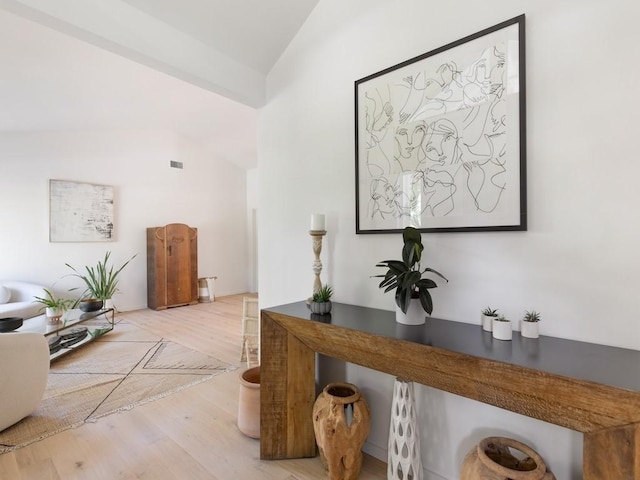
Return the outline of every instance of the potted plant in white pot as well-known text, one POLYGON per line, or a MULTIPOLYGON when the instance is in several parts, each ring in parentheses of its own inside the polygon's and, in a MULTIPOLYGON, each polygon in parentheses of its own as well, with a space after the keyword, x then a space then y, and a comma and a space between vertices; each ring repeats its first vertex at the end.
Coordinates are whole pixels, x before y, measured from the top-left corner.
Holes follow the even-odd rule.
POLYGON ((308 308, 315 314, 325 314, 330 313, 332 307, 332 303, 330 300, 333 293, 332 287, 326 284, 321 286, 319 290, 313 294, 311 300, 308 304, 308 308))
POLYGON ((375 266, 387 268, 387 273, 373 276, 384 279, 379 283, 379 288, 384 289, 385 293, 395 289, 396 321, 403 324, 414 325, 424 324, 426 318, 423 312, 431 315, 433 308, 433 302, 429 290, 438 286, 431 278, 423 278, 423 274, 430 273, 434 274, 449 282, 444 276, 435 270, 430 268, 421 269, 420 262, 424 248, 419 231, 412 227, 406 227, 403 231, 403 238, 404 244, 402 252, 402 260, 384 260, 375 266))
POLYGON ((90 297, 87 299, 96 299, 104 302, 104 308, 112 308, 111 300, 113 296, 117 291, 117 287, 119 280, 119 275, 122 271, 136 256, 136 254, 118 268, 114 270, 114 266, 108 264, 111 252, 106 252, 105 256, 103 261, 98 261, 95 267, 91 266, 85 266, 86 273, 82 274, 68 263, 64 264, 75 272, 73 275, 81 279, 84 283, 86 288, 81 297, 90 297))
POLYGON ((512 340, 512 322, 502 315, 493 318, 492 331, 493 338, 500 340, 512 340))
POLYGON ((533 310, 531 311, 526 311, 521 321, 521 336, 528 338, 539 338, 539 331, 540 313, 533 310))
POLYGON ((498 313, 497 309, 493 309, 488 306, 482 310, 481 315, 481 323, 483 330, 490 332, 492 331, 492 325, 494 318, 498 317, 498 313))
POLYGON ((45 297, 34 296, 34 302, 43 304, 42 310, 45 310, 45 315, 50 323, 54 324, 58 322, 66 310, 73 304, 73 300, 56 297, 49 289, 43 289, 45 293, 45 297))

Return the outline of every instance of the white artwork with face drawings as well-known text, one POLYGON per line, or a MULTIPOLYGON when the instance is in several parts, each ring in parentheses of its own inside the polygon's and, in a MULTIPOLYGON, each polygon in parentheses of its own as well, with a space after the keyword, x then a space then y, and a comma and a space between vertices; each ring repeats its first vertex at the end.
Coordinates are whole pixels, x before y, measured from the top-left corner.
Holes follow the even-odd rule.
POLYGON ((422 228, 451 228, 486 227, 518 224, 521 215, 520 124, 518 24, 517 24, 363 81, 357 82, 358 206, 359 230, 399 230, 408 224, 422 228))

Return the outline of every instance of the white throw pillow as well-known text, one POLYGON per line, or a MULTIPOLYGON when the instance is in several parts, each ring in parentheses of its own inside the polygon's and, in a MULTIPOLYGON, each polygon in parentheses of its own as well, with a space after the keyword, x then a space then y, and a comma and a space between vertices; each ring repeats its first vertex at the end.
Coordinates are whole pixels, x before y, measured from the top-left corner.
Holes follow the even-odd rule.
POLYGON ((4 285, 0 285, 0 304, 4 304, 9 303, 11 296, 11 290, 5 286, 4 285))

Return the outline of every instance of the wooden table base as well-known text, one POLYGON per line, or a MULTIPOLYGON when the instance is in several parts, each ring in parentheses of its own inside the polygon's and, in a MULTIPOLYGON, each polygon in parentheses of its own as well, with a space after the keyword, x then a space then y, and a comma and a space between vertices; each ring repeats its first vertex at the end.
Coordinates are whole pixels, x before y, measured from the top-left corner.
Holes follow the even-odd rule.
POLYGON ((334 303, 331 316, 319 321, 312 320, 303 302, 262 310, 261 315, 261 437, 260 455, 262 459, 284 459, 316 456, 316 449, 312 421, 312 410, 315 397, 315 356, 316 352, 571 429, 584 433, 584 480, 630 480, 640 478, 640 373, 640 352, 545 337, 527 343, 515 332, 513 342, 491 341, 481 330, 480 326, 434 319, 427 319, 427 325, 407 328, 396 326, 391 312, 334 303), (638 387, 603 383, 597 375, 605 377, 609 372, 596 369, 607 361, 613 369, 625 368, 628 373, 622 382, 638 382, 638 387), (459 349, 447 345, 453 339, 465 338, 469 344, 459 349), (576 362, 575 366, 561 366, 562 355, 568 355, 567 363, 576 362), (570 369, 579 371, 582 378, 572 377, 570 369), (596 379, 584 378, 590 374, 596 379))

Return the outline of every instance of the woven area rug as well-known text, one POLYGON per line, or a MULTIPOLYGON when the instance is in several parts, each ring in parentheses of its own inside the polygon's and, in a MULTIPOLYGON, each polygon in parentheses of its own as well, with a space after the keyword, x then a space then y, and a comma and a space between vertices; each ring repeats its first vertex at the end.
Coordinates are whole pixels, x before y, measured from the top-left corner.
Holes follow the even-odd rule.
POLYGON ((95 421, 101 417, 161 398, 193 385, 210 379, 219 374, 234 371, 236 367, 172 342, 167 341, 131 324, 122 321, 117 324, 113 331, 57 360, 52 363, 44 398, 39 408, 31 415, 0 433, 0 454, 17 449, 83 423, 95 421))

